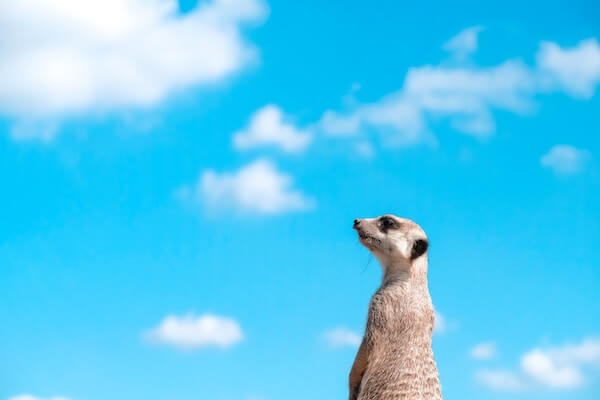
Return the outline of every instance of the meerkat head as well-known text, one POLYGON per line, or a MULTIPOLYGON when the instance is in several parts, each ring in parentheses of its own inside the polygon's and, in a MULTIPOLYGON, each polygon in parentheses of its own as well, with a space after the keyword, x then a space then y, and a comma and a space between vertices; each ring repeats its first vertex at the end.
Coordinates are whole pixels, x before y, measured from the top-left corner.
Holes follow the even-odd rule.
POLYGON ((400 218, 390 214, 387 214, 377 218, 355 219, 353 227, 358 233, 360 242, 373 253, 384 267, 395 265, 410 268, 413 262, 425 254, 428 248, 428 241, 426 235, 419 225, 408 219, 400 218))

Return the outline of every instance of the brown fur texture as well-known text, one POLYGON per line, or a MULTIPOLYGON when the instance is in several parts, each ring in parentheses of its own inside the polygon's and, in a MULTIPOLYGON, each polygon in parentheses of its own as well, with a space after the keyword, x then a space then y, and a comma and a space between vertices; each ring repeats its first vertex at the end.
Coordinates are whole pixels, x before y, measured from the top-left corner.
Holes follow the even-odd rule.
POLYGON ((358 231, 360 240, 380 261, 383 271, 382 284, 372 298, 370 303, 365 334, 350 373, 349 400, 441 400, 442 396, 436 364, 431 346, 434 320, 434 311, 427 284, 427 239, 422 229, 413 221, 389 215, 376 218, 356 220, 354 228, 358 231))

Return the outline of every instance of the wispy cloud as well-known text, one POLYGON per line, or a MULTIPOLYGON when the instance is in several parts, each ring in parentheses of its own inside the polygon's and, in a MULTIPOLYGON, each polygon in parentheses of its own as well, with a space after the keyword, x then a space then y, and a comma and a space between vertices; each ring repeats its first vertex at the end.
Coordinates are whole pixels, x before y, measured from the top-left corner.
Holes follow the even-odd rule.
POLYGON ((362 336, 355 332, 343 327, 339 327, 334 329, 327 331, 323 334, 323 336, 328 345, 333 348, 346 347, 348 346, 352 347, 356 347, 360 345, 362 338, 362 336))
POLYGON ((161 323, 155 328, 145 333, 144 335, 146 339, 154 343, 159 343, 172 346, 183 349, 194 349, 208 347, 228 348, 239 342, 243 339, 243 335, 240 325, 234 319, 208 314, 197 316, 192 314, 182 316, 172 315, 165 317, 161 323))
POLYGON ((215 84, 230 76, 258 58, 255 51, 242 37, 241 28, 244 24, 260 22, 267 13, 267 8, 261 0, 236 0, 203 2, 188 14, 179 14, 177 0, 70 0, 62 1, 22 0, 0 2, 0 36, 9 37, 0 50, 0 113, 22 119, 41 119, 128 107, 145 107, 155 105, 173 92, 191 86, 215 84))
POLYGON ((495 123, 491 113, 494 108, 523 113, 531 108, 531 93, 533 89, 533 83, 530 72, 523 63, 512 60, 495 67, 487 68, 428 66, 409 69, 402 89, 386 96, 374 103, 359 106, 349 113, 341 113, 329 110, 323 116, 319 126, 327 133, 334 135, 355 135, 362 129, 372 129, 394 133, 389 140, 398 145, 408 145, 422 142, 430 132, 429 120, 434 117, 447 117, 455 129, 463 133, 480 137, 488 136, 495 131, 495 123))
POLYGON ((560 175, 571 175, 582 171, 591 157, 591 155, 589 151, 582 149, 578 149, 570 145, 555 145, 544 155, 540 159, 540 163, 543 167, 548 168, 560 175))
POLYGON ((275 146, 286 152, 299 152, 305 149, 311 141, 311 133, 305 129, 299 129, 291 123, 278 106, 271 104, 263 107, 255 112, 251 117, 249 124, 245 129, 235 133, 233 137, 234 147, 241 150, 266 146, 275 146))
MULTIPOLYGON (((509 59, 496 66, 482 67, 467 63, 428 65, 409 69, 401 88, 384 96, 380 100, 366 104, 352 103, 346 111, 326 110, 318 125, 323 132, 331 136, 355 136, 362 132, 373 131, 383 133, 384 143, 406 146, 433 140, 435 122, 446 119, 457 132, 481 138, 489 136, 496 131, 496 123, 492 113, 497 109, 520 114, 532 113, 537 108, 533 98, 540 93, 561 90, 572 96, 590 98, 600 80, 600 49, 595 38, 581 42, 573 48, 562 48, 557 43, 543 42, 537 54, 537 64, 532 67, 517 59, 509 59)), ((444 48, 460 59, 477 50, 477 35, 482 28, 473 27, 465 30, 445 44, 444 48)))
POLYGON ((478 46, 478 35, 484 28, 480 26, 473 26, 465 29, 449 40, 443 45, 443 49, 453 54, 459 60, 465 59, 469 55, 477 50, 478 46))
POLYGON ((471 349, 469 353, 472 358, 479 360, 488 360, 493 358, 496 356, 497 352, 496 346, 494 342, 485 342, 476 345, 471 349))
POLYGON ((307 210, 315 205, 315 200, 292 188, 293 181, 291 176, 278 171, 273 163, 266 159, 259 159, 233 172, 218 173, 212 170, 205 170, 196 184, 181 188, 177 194, 181 199, 195 203, 202 203, 212 210, 232 209, 244 213, 267 214, 278 214, 287 212, 307 210))
POLYGON ((586 381, 586 368, 590 365, 600 366, 600 339, 587 339, 578 344, 568 344, 563 346, 543 349, 535 348, 527 352, 521 357, 519 369, 514 371, 505 369, 484 369, 477 372, 475 376, 477 381, 495 390, 506 391, 512 391, 533 390, 542 388, 558 390, 573 389, 583 385, 586 381))

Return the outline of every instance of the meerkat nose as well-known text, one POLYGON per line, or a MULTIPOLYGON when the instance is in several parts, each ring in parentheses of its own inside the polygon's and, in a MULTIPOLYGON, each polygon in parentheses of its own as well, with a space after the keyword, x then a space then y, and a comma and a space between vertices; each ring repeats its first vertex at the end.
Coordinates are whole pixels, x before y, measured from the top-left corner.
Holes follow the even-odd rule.
POLYGON ((353 228, 355 228, 356 229, 359 225, 361 221, 360 219, 355 219, 354 221, 353 228))

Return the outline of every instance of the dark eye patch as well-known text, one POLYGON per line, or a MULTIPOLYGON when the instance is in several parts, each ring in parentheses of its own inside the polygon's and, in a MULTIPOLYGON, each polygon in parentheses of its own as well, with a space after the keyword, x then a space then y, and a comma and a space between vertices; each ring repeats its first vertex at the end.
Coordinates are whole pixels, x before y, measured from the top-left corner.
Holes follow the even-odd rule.
POLYGON ((400 226, 398 224, 393 218, 389 217, 381 217, 379 221, 380 230, 385 233, 386 232, 390 229, 396 229, 400 226))

